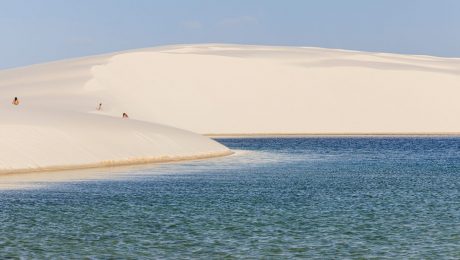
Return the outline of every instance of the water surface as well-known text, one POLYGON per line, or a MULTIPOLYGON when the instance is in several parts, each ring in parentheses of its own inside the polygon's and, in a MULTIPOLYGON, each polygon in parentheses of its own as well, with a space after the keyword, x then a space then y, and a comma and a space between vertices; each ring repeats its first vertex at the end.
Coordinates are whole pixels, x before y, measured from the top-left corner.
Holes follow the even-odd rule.
POLYGON ((460 138, 408 138, 298 138, 220 139, 222 143, 238 151, 236 155, 218 159, 121 169, 103 170, 91 174, 104 177, 55 183, 45 182, 27 189, 0 190, 0 258, 13 257, 38 258, 80 258, 84 256, 96 258, 256 258, 264 257, 287 258, 460 258, 460 138))

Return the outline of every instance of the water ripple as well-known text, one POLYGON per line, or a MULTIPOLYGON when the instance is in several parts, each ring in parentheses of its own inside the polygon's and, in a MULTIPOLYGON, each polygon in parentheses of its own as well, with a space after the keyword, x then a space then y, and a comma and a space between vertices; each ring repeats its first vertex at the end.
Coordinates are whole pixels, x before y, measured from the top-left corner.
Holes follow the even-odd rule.
POLYGON ((0 191, 0 258, 247 258, 310 258, 314 259, 343 258, 445 258, 460 259, 460 138, 290 138, 285 139, 226 139, 220 141, 238 151, 235 155, 217 159, 112 170, 99 173, 107 177, 85 181, 63 182, 34 189, 0 191))

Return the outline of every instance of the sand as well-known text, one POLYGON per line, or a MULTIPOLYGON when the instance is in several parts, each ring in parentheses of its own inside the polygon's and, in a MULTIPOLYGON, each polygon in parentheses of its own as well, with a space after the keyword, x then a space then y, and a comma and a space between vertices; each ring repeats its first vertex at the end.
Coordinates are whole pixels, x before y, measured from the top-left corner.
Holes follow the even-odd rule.
POLYGON ((0 109, 0 116, 2 120, 0 130, 0 173, 71 169, 122 165, 195 159, 225 155, 231 153, 227 148, 206 137, 182 130, 157 124, 130 119, 117 118, 95 114, 53 109, 34 109, 25 105, 21 106, 0 109))
POLYGON ((249 46, 241 45, 205 44, 201 45, 178 45, 128 51, 56 62, 0 71, 0 148, 0 172, 39 170, 178 160, 228 154, 228 149, 206 137, 193 133, 223 135, 318 134, 460 134, 460 101, 460 59, 299 47, 249 46), (22 101, 18 107, 10 104, 16 95, 22 101), (123 112, 129 115, 129 119, 120 118, 123 112), (102 101, 102 110, 97 110, 98 103, 102 101))

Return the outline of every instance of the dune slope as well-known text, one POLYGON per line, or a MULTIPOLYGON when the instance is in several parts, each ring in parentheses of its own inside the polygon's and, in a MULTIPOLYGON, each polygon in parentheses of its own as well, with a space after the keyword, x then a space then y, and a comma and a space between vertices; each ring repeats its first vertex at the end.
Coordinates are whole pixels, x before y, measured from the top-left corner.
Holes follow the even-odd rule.
MULTIPOLYGON (((113 97, 110 89, 96 90, 87 87, 94 79, 93 70, 100 64, 108 64, 107 57, 92 57, 77 60, 65 61, 10 70, 0 71, 0 118, 0 174, 4 173, 83 168, 196 159, 227 155, 232 153, 228 148, 206 137, 184 130, 134 118, 125 119, 121 118, 122 109, 116 103, 104 102, 101 110, 96 109, 98 103, 105 97, 110 101, 113 97), (20 103, 17 107, 10 103, 15 96, 19 97, 20 103)), ((131 116, 130 111, 122 110, 131 116)), ((126 92, 131 91, 126 86, 126 92)))
POLYGON ((182 45, 143 49, 57 62, 0 72, 0 87, 3 93, 0 101, 4 103, 13 96, 19 96, 32 107, 57 107, 91 114, 98 101, 103 102, 104 110, 101 114, 118 117, 125 111, 134 119, 170 125, 200 133, 262 133, 451 133, 460 132, 460 104, 457 100, 460 95, 460 59, 311 48, 209 44, 205 45, 182 45))
POLYGON ((20 106, 0 110, 0 115, 2 119, 0 130, 0 173, 21 172, 47 170, 55 170, 146 163, 173 161, 187 159, 196 159, 226 155, 231 152, 223 146, 205 137, 186 131, 174 128, 146 122, 68 111, 59 111, 44 109, 34 110, 20 106))

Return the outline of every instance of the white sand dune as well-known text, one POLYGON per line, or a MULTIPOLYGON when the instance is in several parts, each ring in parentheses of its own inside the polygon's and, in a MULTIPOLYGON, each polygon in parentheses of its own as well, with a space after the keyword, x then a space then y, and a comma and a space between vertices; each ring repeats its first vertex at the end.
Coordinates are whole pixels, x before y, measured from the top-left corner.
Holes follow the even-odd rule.
POLYGON ((237 134, 310 133, 319 134, 349 133, 460 133, 460 59, 311 48, 207 44, 203 45, 179 45, 136 50, 56 62, 0 71, 0 117, 0 171, 23 169, 40 169, 73 165, 96 165, 199 157, 229 153, 228 149, 204 137, 184 131, 159 125, 163 124, 204 134, 237 134), (22 101, 19 107, 13 107, 10 102, 15 95, 22 101), (130 120, 120 119, 122 112, 129 113, 130 120), (103 111, 96 111, 97 102, 103 102, 103 111))
POLYGON ((186 131, 151 123, 71 111, 60 111, 19 106, 18 107, 0 109, 0 116, 2 120, 0 130, 0 173, 36 171, 43 170, 54 170, 147 163, 172 161, 188 159, 196 159, 226 155, 231 152, 223 146, 205 137, 186 131))
POLYGON ((204 134, 253 133, 443 133, 460 132, 460 101, 460 59, 337 50, 314 48, 229 45, 208 44, 204 45, 180 45, 138 50, 57 62, 0 72, 1 103, 8 104, 12 96, 20 96, 31 107, 65 109, 87 113, 92 112, 98 101, 104 102, 104 114, 117 117, 126 111, 132 118, 169 125, 204 134))
POLYGON ((85 168, 89 167, 106 166, 194 159, 225 155, 230 152, 227 148, 203 136, 174 128, 146 122, 68 111, 58 111, 46 109, 33 110, 26 107, 15 107, 8 109, 1 109, 0 114, 2 121, 0 129, 0 173, 4 172, 69 169, 78 167, 85 168))
MULTIPOLYGON (((104 102, 102 112, 95 109, 104 96, 110 101, 113 97, 109 92, 102 93, 87 88, 88 82, 91 82, 93 66, 101 62, 106 62, 106 59, 89 58, 79 60, 67 61, 10 70, 0 71, 0 119, 0 173, 8 173, 97 167, 196 159, 227 155, 232 153, 228 148, 206 137, 188 131, 166 126, 152 122, 121 118, 122 111, 131 115, 130 111, 110 102, 104 102), (12 106, 11 101, 17 95, 21 102, 19 106, 12 106)), ((129 93, 131 90, 128 85, 125 92, 129 93)), ((129 103, 123 107, 129 108, 129 103)))

